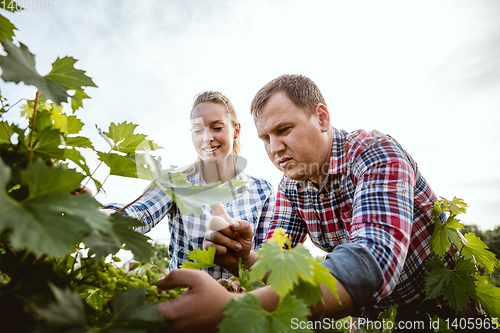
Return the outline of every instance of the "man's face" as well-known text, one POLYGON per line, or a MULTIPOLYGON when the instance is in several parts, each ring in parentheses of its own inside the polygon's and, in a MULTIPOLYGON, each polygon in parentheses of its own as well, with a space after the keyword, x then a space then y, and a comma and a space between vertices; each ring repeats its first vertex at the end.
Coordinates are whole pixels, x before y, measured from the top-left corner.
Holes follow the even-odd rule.
POLYGON ((321 179, 321 173, 327 171, 322 165, 329 162, 330 149, 325 144, 325 129, 330 128, 328 114, 326 110, 327 123, 325 126, 325 111, 316 109, 310 117, 303 108, 294 104, 283 91, 273 94, 261 109, 258 117, 254 117, 256 128, 259 136, 263 141, 267 152, 270 159, 276 167, 292 179, 302 181, 309 179, 315 182, 321 179))

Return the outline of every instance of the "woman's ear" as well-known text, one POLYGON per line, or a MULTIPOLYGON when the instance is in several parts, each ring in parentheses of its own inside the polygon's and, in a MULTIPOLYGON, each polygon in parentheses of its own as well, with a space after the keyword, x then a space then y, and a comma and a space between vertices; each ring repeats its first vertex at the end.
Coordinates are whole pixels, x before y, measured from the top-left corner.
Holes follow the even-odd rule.
POLYGON ((234 126, 234 139, 236 139, 239 135, 240 133, 241 125, 242 124, 238 123, 234 126))

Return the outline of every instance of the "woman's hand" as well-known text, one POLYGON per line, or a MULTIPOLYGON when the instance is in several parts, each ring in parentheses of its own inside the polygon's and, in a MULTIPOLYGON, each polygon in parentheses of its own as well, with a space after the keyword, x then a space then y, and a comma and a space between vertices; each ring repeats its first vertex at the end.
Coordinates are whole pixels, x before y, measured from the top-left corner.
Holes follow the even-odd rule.
POLYGON ((219 266, 226 268, 232 275, 238 276, 238 264, 240 257, 245 268, 249 268, 255 260, 255 256, 252 250, 253 232, 250 225, 247 221, 238 220, 238 221, 231 219, 220 203, 218 206, 211 208, 215 215, 209 222, 209 230, 205 236, 203 243, 203 248, 207 249, 212 246, 216 246, 216 254, 214 262, 219 266))

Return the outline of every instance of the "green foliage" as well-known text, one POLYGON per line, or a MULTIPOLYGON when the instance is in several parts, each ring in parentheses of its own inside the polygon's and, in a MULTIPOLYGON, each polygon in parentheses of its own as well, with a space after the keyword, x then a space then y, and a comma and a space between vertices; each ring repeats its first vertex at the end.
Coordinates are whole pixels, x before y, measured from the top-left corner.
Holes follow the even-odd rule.
POLYGON ((4 16, 0 15, 0 40, 7 40, 12 41, 13 39, 14 34, 14 30, 17 30, 15 26, 6 18, 4 16))
POLYGON ((142 134, 134 133, 137 125, 130 123, 111 124, 107 132, 98 131, 110 146, 109 152, 98 151, 87 137, 80 135, 84 124, 74 113, 82 108, 84 99, 90 98, 84 89, 96 86, 91 78, 74 66, 77 60, 71 57, 58 58, 53 62, 51 71, 42 77, 35 68, 35 57, 24 44, 13 42, 14 25, 0 15, 0 41, 5 55, 0 56, 1 77, 4 81, 34 85, 38 90, 35 97, 21 106, 21 116, 28 125, 24 127, 4 120, 3 115, 12 109, 5 97, 0 96, 0 306, 0 332, 159 332, 165 329, 164 319, 156 309, 157 303, 170 300, 181 293, 182 289, 171 290, 164 294, 159 292, 155 282, 168 264, 166 246, 162 247, 161 259, 148 263, 155 253, 148 237, 133 230, 143 225, 139 220, 117 213, 107 216, 99 211, 101 204, 87 194, 76 195, 91 179, 99 192, 103 184, 93 176, 95 169, 88 165, 83 153, 95 154, 110 167, 110 174, 150 180, 156 186, 172 195, 179 207, 199 211, 201 205, 233 199, 233 188, 241 183, 230 185, 215 184, 207 187, 193 187, 181 173, 162 169, 160 160, 149 155, 150 151, 161 148, 142 134), (128 270, 129 262, 120 267, 117 252, 128 249, 137 261, 128 270), (71 99, 69 112, 61 105, 71 99))
POLYGON ((440 295, 443 295, 445 300, 448 300, 457 313, 465 308, 471 297, 476 298, 475 287, 476 278, 470 274, 477 270, 472 262, 460 259, 456 263, 456 267, 452 270, 445 269, 443 263, 439 258, 432 258, 427 261, 427 269, 431 272, 426 281, 427 299, 434 298, 440 295))
POLYGON ((210 247, 206 250, 202 249, 197 249, 193 251, 190 251, 189 256, 189 260, 196 260, 198 263, 189 262, 185 262, 180 268, 195 269, 199 269, 206 268, 214 266, 214 259, 216 251, 216 247, 210 247))
POLYGON ((432 251, 442 257, 449 250, 450 246, 450 239, 453 244, 460 246, 461 244, 461 240, 458 229, 464 229, 463 225, 458 220, 452 217, 445 223, 436 223, 430 245, 432 251))
POLYGON ((476 283, 476 290, 477 298, 481 303, 486 312, 492 316, 496 318, 500 318, 500 288, 493 286, 491 279, 485 276, 478 276, 476 283))
POLYGON ((281 298, 283 297, 293 289, 294 284, 297 284, 299 278, 305 282, 313 283, 313 273, 309 259, 310 255, 309 251, 304 248, 302 244, 298 244, 295 248, 285 251, 279 246, 278 242, 274 242, 270 241, 263 244, 263 246, 257 251, 256 256, 264 256, 253 265, 252 270, 251 281, 262 280, 266 274, 270 271, 267 281, 281 298))
POLYGON ((66 92, 69 90, 80 90, 84 87, 96 87, 92 80, 83 71, 74 68, 75 59, 71 57, 58 58, 52 65, 52 69, 46 76, 41 76, 37 71, 35 67, 35 59, 33 55, 24 44, 20 43, 19 47, 15 45, 10 41, 5 39, 0 41, 8 55, 0 57, 0 67, 2 70, 2 79, 7 82, 13 82, 17 83, 22 82, 37 87, 39 91, 58 105, 66 101, 70 95, 66 92))
POLYGON ((500 264, 494 253, 487 250, 489 249, 483 241, 473 233, 466 233, 465 236, 466 242, 463 246, 461 253, 465 258, 475 262, 479 265, 487 269, 488 272, 492 273, 496 265, 500 264))
POLYGON ((244 297, 235 298, 231 300, 223 310, 224 314, 228 317, 223 320, 218 326, 220 333, 244 332, 249 333, 276 332, 311 332, 311 330, 292 329, 290 324, 294 318, 300 320, 304 320, 309 312, 306 305, 290 295, 286 296, 280 303, 278 307, 275 311, 271 312, 262 309, 258 297, 248 292, 244 297))
POLYGON ((484 268, 491 274, 499 263, 494 253, 488 250, 488 246, 478 237, 473 233, 468 233, 463 236, 460 231, 465 228, 456 217, 458 214, 465 213, 467 205, 460 199, 455 197, 451 202, 443 198, 436 202, 432 213, 435 223, 434 232, 431 239, 431 249, 438 257, 427 258, 426 265, 428 272, 426 276, 426 284, 427 300, 442 296, 458 314, 465 309, 468 303, 474 300, 480 301, 486 314, 497 317, 500 309, 496 306, 500 293, 498 288, 492 287, 493 283, 489 277, 480 276, 477 266, 484 268), (444 261, 449 257, 454 261, 451 268, 446 267, 444 261), (441 223, 439 215, 444 213, 448 214, 446 223, 441 223))

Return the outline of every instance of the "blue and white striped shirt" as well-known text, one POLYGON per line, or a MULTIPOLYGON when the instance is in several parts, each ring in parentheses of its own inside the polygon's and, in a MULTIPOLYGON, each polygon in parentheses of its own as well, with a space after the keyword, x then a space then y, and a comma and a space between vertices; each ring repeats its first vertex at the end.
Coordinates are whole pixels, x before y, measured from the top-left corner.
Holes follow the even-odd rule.
MULTIPOLYGON (((179 268, 184 262, 188 261, 189 252, 203 247, 203 240, 208 229, 208 222, 213 215, 211 208, 207 205, 202 206, 203 214, 183 214, 168 195, 157 188, 152 188, 137 201, 124 210, 127 215, 140 219, 144 216, 142 220, 144 227, 137 228, 138 232, 146 233, 164 219, 169 225, 170 236, 169 249, 170 260, 169 271, 179 268)), ((267 181, 250 176, 240 171, 234 180, 248 182, 244 187, 245 193, 234 200, 223 205, 228 214, 234 219, 248 221, 252 227, 254 234, 253 248, 260 246, 265 240, 273 215, 275 200, 272 187, 267 181)), ((218 275, 214 268, 203 269, 215 278, 219 278, 219 274, 225 279, 232 275, 224 268, 218 268, 218 275)), ((201 178, 198 171, 191 176, 185 178, 195 186, 207 185, 201 178)), ((122 204, 112 203, 105 206, 117 210, 125 206, 122 204)))

